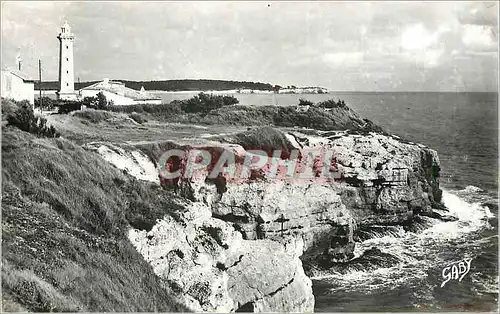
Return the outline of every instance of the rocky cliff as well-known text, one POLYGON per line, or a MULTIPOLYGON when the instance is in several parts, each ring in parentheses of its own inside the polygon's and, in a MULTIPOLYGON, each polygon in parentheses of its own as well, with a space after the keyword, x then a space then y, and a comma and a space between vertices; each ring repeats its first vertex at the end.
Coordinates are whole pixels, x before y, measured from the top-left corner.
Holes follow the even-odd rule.
MULTIPOLYGON (((129 229, 129 239, 146 261, 151 264, 156 275, 163 280, 168 290, 182 306, 192 311, 229 312, 239 311, 252 312, 312 312, 314 308, 314 299, 311 280, 305 275, 300 257, 303 251, 303 242, 301 238, 280 239, 276 241, 269 239, 245 239, 244 235, 235 229, 236 225, 213 216, 211 209, 206 203, 186 199, 177 205, 176 210, 170 212, 161 219, 149 230, 145 228, 129 229)), ((144 153, 129 146, 124 148, 108 143, 95 143, 85 145, 86 149, 100 154, 104 159, 123 171, 143 180, 154 181, 151 172, 152 161, 148 161, 144 153)), ((177 146, 173 143, 162 143, 165 145, 152 145, 159 150, 181 146, 177 146)), ((157 175, 156 182, 161 183, 157 175)), ((139 146, 143 149, 149 145, 139 146)))
MULTIPOLYGON (((263 128, 241 133, 209 137, 193 145, 173 142, 133 145, 114 150, 117 155, 127 154, 142 170, 152 168, 144 164, 144 156, 157 163, 168 149, 179 149, 186 152, 194 148, 209 151, 213 158, 227 152, 234 154, 236 166, 241 166, 248 154, 257 147, 262 150, 279 149, 284 153, 279 156, 283 161, 290 160, 290 150, 299 150, 299 164, 305 165, 308 150, 319 148, 333 152, 335 170, 341 176, 333 180, 318 180, 314 178, 295 180, 270 178, 265 167, 254 171, 247 181, 236 180, 225 173, 214 179, 209 178, 209 168, 173 181, 161 180, 162 187, 173 190, 187 199, 184 213, 158 221, 151 231, 131 230, 128 236, 136 248, 153 267, 156 274, 174 290, 189 308, 200 311, 313 311, 314 303, 310 281, 305 275, 302 262, 307 273, 313 273, 318 269, 326 269, 353 258, 356 238, 368 229, 391 225, 411 226, 414 219, 421 215, 438 216, 432 209, 441 208, 439 182, 439 160, 435 151, 419 144, 405 141, 395 136, 371 132, 340 131, 330 132, 289 130, 284 132, 269 128, 263 128)), ((102 154, 108 161, 116 163, 119 158, 111 157, 109 149, 99 148, 102 144, 94 143, 87 145, 102 154)), ((181 158, 168 161, 176 169, 185 170, 186 164, 181 158)))
MULTIPOLYGON (((345 131, 304 133, 293 131, 287 134, 287 147, 295 146, 304 154, 312 148, 328 149, 333 151, 337 169, 341 176, 338 180, 323 182, 319 180, 269 180, 265 171, 261 177, 243 182, 233 182, 223 179, 223 190, 218 185, 222 180, 207 180, 208 170, 204 175, 182 179, 178 184, 180 193, 206 205, 211 209, 212 216, 232 224, 242 235, 244 239, 253 240, 259 239, 300 238, 304 241, 304 259, 310 264, 315 266, 330 267, 336 262, 348 260, 353 257, 354 243, 357 233, 373 226, 394 225, 410 225, 417 215, 437 215, 432 208, 442 208, 439 184, 439 159, 435 151, 417 143, 406 142, 398 137, 376 133, 362 133, 345 131)), ((231 149, 241 156, 245 156, 245 149, 252 148, 240 134, 232 138, 227 136, 222 140, 232 143, 225 149, 231 149)), ((264 129, 263 134, 271 131, 264 129)), ((213 145, 202 148, 210 149, 213 145)))

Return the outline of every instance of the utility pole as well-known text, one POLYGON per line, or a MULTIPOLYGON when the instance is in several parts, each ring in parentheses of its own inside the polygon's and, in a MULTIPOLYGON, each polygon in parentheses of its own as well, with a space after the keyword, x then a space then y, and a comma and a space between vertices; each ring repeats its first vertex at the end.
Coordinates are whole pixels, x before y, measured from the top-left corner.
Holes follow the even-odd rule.
POLYGON ((40 112, 41 112, 43 107, 42 92, 42 74, 41 65, 41 61, 39 58, 39 94, 40 112))

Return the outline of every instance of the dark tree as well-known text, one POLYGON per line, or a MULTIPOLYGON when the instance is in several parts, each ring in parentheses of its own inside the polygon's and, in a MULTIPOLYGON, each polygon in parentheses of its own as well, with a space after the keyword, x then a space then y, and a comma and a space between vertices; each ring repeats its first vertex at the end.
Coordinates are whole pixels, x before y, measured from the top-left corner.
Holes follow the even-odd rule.
POLYGON ((96 97, 97 99, 97 109, 105 110, 108 105, 108 103, 105 95, 101 92, 99 92, 96 97))

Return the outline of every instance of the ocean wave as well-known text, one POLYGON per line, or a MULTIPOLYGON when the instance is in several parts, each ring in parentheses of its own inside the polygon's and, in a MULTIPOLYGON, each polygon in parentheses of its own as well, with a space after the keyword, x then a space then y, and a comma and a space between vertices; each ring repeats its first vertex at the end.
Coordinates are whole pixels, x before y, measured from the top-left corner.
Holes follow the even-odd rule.
POLYGON ((364 241, 369 239, 387 237, 386 236, 398 238, 399 237, 403 237, 405 233, 403 226, 382 226, 374 225, 376 226, 371 226, 365 230, 358 230, 357 236, 359 240, 364 241))
POLYGON ((467 202, 472 203, 480 203, 484 206, 492 207, 493 208, 498 209, 498 198, 497 191, 491 192, 472 185, 469 185, 464 188, 457 190, 452 189, 448 191, 448 192, 458 196, 467 202))
POLYGON ((445 240, 458 238, 464 234, 472 232, 484 228, 490 228, 490 226, 487 219, 496 217, 491 212, 488 207, 483 206, 478 202, 471 203, 452 192, 444 190, 443 193, 443 202, 448 209, 450 215, 457 217, 458 221, 448 222, 439 222, 433 225, 429 228, 423 231, 420 237, 430 237, 439 240, 445 240))
POLYGON ((472 185, 468 185, 462 190, 460 191, 467 193, 480 193, 485 192, 484 190, 478 187, 472 185))
POLYGON ((482 273, 477 273, 475 274, 471 274, 472 282, 476 285, 474 286, 480 287, 479 292, 483 293, 494 294, 498 294, 499 292, 498 283, 499 285, 499 280, 498 276, 492 276, 486 275, 482 273))
MULTIPOLYGON (((446 222, 431 218, 424 217, 427 228, 420 230, 405 230, 401 227, 391 227, 386 230, 377 229, 368 233, 373 236, 357 244, 354 253, 354 257, 349 263, 353 263, 352 268, 343 266, 337 270, 334 266, 331 270, 317 275, 311 279, 340 282, 351 285, 354 289, 358 286, 383 285, 386 280, 390 280, 392 285, 401 280, 407 282, 425 277, 429 269, 439 267, 444 261, 440 258, 440 254, 449 250, 450 244, 467 240, 467 234, 492 228, 487 220, 496 216, 487 207, 478 202, 468 202, 454 191, 443 190, 443 202, 449 210, 448 214, 455 216, 459 220, 446 222), (375 265, 379 262, 375 258, 372 265, 361 262, 366 252, 376 247, 383 254, 389 255, 397 259, 393 266, 375 265), (365 266, 361 270, 360 266, 365 266)), ((484 191, 476 187, 470 186, 465 189, 466 193, 475 193, 484 191)), ((472 252, 467 252, 463 258, 473 258, 472 252)))

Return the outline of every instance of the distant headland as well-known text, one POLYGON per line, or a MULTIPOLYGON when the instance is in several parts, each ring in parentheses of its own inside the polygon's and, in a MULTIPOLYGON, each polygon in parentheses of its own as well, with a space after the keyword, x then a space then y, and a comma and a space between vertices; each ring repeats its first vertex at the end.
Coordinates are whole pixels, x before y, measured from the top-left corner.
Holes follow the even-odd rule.
MULTIPOLYGON (((257 93, 261 92, 290 93, 328 93, 328 89, 321 87, 302 87, 273 85, 269 83, 255 82, 221 80, 199 79, 181 79, 179 80, 141 81, 121 80, 116 80, 124 83, 126 87, 138 90, 143 86, 145 90, 152 91, 167 91, 171 92, 192 91, 232 91, 238 93, 257 93)), ((58 90, 59 86, 58 81, 46 81, 41 83, 41 89, 44 91, 51 91, 58 90)), ((75 90, 78 90, 99 82, 100 81, 88 81, 84 82, 75 82, 75 90)), ((35 90, 40 90, 40 83, 35 83, 35 90)))

